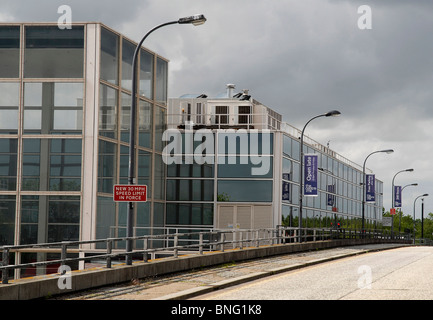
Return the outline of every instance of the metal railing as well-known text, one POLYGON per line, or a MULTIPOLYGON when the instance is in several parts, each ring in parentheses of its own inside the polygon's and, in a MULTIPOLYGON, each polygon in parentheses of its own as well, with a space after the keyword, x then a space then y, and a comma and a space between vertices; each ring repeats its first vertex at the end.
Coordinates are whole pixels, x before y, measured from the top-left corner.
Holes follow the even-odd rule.
MULTIPOLYGON (((358 239, 362 238, 377 239, 391 239, 391 233, 373 230, 363 233, 359 230, 347 229, 316 229, 304 228, 300 233, 298 227, 280 227, 268 229, 240 229, 218 230, 183 233, 169 233, 165 234, 101 239, 84 241, 65 241, 61 242, 25 245, 0 246, 2 261, 0 262, 1 284, 7 284, 9 279, 8 272, 12 270, 56 264, 63 266, 69 263, 88 260, 105 259, 105 268, 111 268, 113 259, 131 254, 137 260, 140 255, 139 261, 148 262, 150 255, 154 257, 158 254, 162 256, 177 258, 181 254, 202 254, 206 251, 222 251, 232 249, 239 249, 289 243, 330 240, 335 239, 358 239), (60 259, 18 264, 10 264, 10 254, 14 252, 28 252, 29 249, 44 252, 60 252, 60 259), (124 250, 114 249, 114 244, 129 240, 134 240, 138 248, 142 242, 142 249, 136 249, 129 253, 124 250), (72 252, 82 252, 93 253, 88 256, 68 259, 67 254, 72 252), (89 250, 79 246, 100 244, 104 244, 105 249, 95 249, 89 250), (165 245, 162 247, 152 248, 152 241, 157 241, 165 245)), ((397 239, 408 239, 402 236, 393 237, 397 239)))

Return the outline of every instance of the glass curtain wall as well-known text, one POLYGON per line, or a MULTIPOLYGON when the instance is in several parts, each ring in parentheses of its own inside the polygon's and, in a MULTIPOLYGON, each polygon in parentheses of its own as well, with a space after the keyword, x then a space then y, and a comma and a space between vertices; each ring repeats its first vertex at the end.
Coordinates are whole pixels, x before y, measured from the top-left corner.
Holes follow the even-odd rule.
POLYGON ((79 239, 81 178, 84 86, 84 61, 85 25, 76 25, 71 30, 61 30, 56 26, 20 24, 22 25, 0 26, 0 195, 1 199, 0 214, 0 244, 16 244, 41 243, 79 239), (18 229, 19 235, 15 234, 18 229))
MULTIPOLYGON (((331 155, 317 150, 304 144, 304 153, 315 153, 319 155, 318 164, 318 197, 304 197, 303 203, 304 207, 303 218, 303 226, 313 228, 329 228, 334 227, 339 223, 341 228, 356 229, 361 229, 362 205, 362 171, 336 159, 331 155)), ((299 164, 300 144, 298 140, 287 135, 283 135, 282 184, 282 221, 283 225, 295 227, 299 226, 299 164)), ((365 223, 366 228, 373 229, 378 227, 377 220, 381 220, 380 212, 383 201, 383 183, 376 179, 376 203, 366 203, 365 223)))
MULTIPOLYGON (((126 231, 126 225, 127 203, 114 203, 112 199, 113 184, 128 184, 129 139, 132 96, 132 61, 136 44, 117 33, 105 27, 101 27, 99 103, 99 152, 98 171, 97 238, 124 236, 126 231)), ((167 81, 167 61, 160 57, 142 48, 139 55, 138 65, 140 78, 138 84, 137 107, 136 155, 135 164, 136 182, 147 185, 147 203, 136 203, 134 217, 134 232, 138 235, 147 234, 152 226, 163 227, 165 206, 165 167, 163 163, 161 154, 163 149, 162 134, 165 129, 166 122, 165 118, 167 81), (162 93, 155 102, 155 90, 162 93)))

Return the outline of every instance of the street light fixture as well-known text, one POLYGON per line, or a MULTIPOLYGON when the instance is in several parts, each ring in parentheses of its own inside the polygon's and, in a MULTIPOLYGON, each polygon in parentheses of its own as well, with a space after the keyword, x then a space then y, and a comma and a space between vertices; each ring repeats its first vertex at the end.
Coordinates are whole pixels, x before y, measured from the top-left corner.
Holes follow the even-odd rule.
POLYGON ((415 229, 415 204, 417 199, 422 197, 426 197, 430 195, 426 193, 426 194, 421 195, 415 198, 414 202, 413 213, 413 222, 414 226, 413 237, 413 244, 415 244, 415 234, 416 236, 415 229))
POLYGON ((324 114, 319 115, 312 118, 305 124, 301 133, 300 144, 300 185, 299 206, 299 241, 302 242, 302 218, 303 202, 302 204, 303 198, 303 145, 304 133, 307 126, 311 121, 317 118, 322 117, 332 117, 339 116, 341 113, 335 109, 324 114))
MULTIPOLYGON (((412 172, 415 170, 411 168, 412 169, 408 169, 402 170, 400 171, 395 174, 392 180, 392 195, 391 208, 394 208, 394 200, 395 196, 394 183, 395 178, 399 173, 406 172, 412 172)), ((393 228, 394 224, 393 219, 394 221, 394 215, 391 215, 391 239, 393 239, 393 228)))
MULTIPOLYGON (((133 71, 132 86, 132 101, 130 115, 129 149, 128 172, 128 184, 131 185, 135 184, 135 138, 136 134, 135 130, 136 124, 137 94, 138 71, 137 62, 137 58, 143 43, 148 36, 154 31, 162 27, 174 24, 192 24, 196 26, 205 23, 206 18, 201 14, 181 18, 177 20, 161 24, 155 27, 148 32, 137 45, 133 56, 132 67, 133 71)), ((127 232, 126 237, 131 238, 133 235, 133 219, 134 203, 129 201, 127 216, 127 232)), ((130 253, 132 252, 132 239, 128 239, 126 240, 126 265, 132 265, 132 257, 130 253)))
POLYGON ((366 186, 365 172, 366 162, 368 158, 372 155, 376 153, 385 153, 389 154, 394 152, 394 150, 392 149, 386 149, 384 150, 376 151, 369 154, 364 161, 363 168, 363 182, 362 184, 363 186, 362 210, 362 230, 361 228, 362 237, 364 236, 365 232, 365 191, 366 193, 365 184, 366 186))

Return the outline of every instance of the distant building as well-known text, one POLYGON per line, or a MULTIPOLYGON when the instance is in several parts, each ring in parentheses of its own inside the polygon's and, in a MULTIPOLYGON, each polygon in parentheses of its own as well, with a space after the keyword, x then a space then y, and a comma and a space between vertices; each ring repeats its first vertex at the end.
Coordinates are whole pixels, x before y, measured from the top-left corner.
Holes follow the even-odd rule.
MULTIPOLYGON (((168 165, 167 170, 166 226, 181 228, 196 227, 224 229, 231 228, 269 228, 284 224, 290 226, 298 226, 299 192, 299 175, 300 131, 284 122, 281 115, 252 98, 248 90, 235 91, 235 85, 229 84, 226 92, 214 97, 209 97, 205 94, 185 95, 178 98, 169 99, 167 123, 168 128, 179 131, 183 138, 181 151, 176 159, 181 161, 168 165), (184 149, 189 136, 204 129, 211 130, 214 142, 214 151, 206 150, 213 160, 201 165, 192 160, 194 155, 184 149), (269 170, 262 170, 262 174, 254 174, 253 169, 265 168, 265 163, 269 170), (259 142, 255 149, 252 144, 253 140, 259 142), (269 142, 268 149, 264 148, 265 142, 269 142), (236 145, 227 146, 230 141, 236 145)), ((345 228, 361 229, 362 191, 362 167, 356 164, 308 137, 304 137, 304 154, 314 153, 319 155, 318 197, 305 197, 303 203, 303 227, 326 228, 339 225, 345 228)), ((381 222, 383 182, 376 179, 376 203, 367 203, 365 218, 367 229, 376 228, 381 222)), ((169 142, 167 148, 173 162, 175 156, 169 142)), ((195 149, 202 140, 193 141, 195 149)))

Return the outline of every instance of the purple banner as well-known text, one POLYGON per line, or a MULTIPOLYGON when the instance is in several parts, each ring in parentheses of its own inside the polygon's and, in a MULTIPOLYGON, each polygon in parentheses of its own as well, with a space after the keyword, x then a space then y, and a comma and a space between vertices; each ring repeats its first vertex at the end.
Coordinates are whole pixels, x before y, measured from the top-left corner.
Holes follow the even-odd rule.
POLYGON ((366 177, 366 201, 369 202, 375 202, 375 175, 373 174, 367 174, 366 177))
POLYGON ((401 194, 401 186, 394 186, 394 208, 401 208, 402 203, 401 194))
POLYGON ((318 196, 318 190, 317 186, 318 180, 318 154, 305 154, 304 157, 304 196, 318 196))

